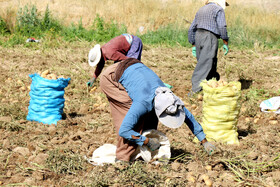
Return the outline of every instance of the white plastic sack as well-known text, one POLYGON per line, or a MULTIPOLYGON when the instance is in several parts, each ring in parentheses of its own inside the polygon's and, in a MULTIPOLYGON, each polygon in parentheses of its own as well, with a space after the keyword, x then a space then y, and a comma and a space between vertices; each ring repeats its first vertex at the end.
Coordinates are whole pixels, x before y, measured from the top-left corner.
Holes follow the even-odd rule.
POLYGON ((86 160, 90 163, 94 165, 103 165, 105 163, 115 163, 116 159, 116 146, 112 144, 105 144, 101 146, 94 151, 91 158, 86 160))
POLYGON ((138 146, 138 149, 141 151, 136 155, 135 159, 141 157, 144 161, 149 162, 152 160, 156 161, 154 163, 156 164, 161 161, 167 161, 170 159, 171 155, 170 147, 170 143, 166 135, 163 133, 157 130, 153 129, 150 130, 148 130, 144 131, 142 135, 147 137, 150 138, 154 138, 158 139, 161 145, 159 149, 154 151, 151 151, 146 145, 140 146, 138 146))
MULTIPOLYGON (((138 146, 138 147, 131 159, 131 161, 133 161, 139 158, 142 158, 145 162, 149 162, 153 160, 155 164, 159 163, 160 162, 165 162, 169 160, 171 156, 170 146, 170 142, 165 134, 159 131, 153 129, 144 131, 142 135, 147 137, 150 138, 157 138, 162 146, 157 150, 153 151, 151 151, 146 145, 142 146, 138 146)), ((94 165, 112 164, 116 162, 116 146, 112 144, 104 144, 98 148, 94 151, 91 158, 85 158, 89 161, 88 162, 94 165)))
POLYGON ((276 114, 280 114, 280 96, 276 96, 278 97, 273 97, 267 100, 261 102, 260 107, 262 112, 275 112, 276 114))

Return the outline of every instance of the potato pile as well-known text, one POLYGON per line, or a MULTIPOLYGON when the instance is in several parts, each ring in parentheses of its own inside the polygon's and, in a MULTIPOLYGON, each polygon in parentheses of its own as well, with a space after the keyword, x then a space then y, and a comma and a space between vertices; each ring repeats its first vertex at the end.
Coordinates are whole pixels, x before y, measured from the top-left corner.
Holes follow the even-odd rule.
POLYGON ((198 176, 200 177, 196 177, 192 175, 194 174, 191 172, 190 171, 187 175, 187 178, 188 182, 192 183, 203 182, 204 182, 207 187, 212 187, 213 183, 213 182, 208 175, 204 174, 198 176))
POLYGON ((59 78, 64 78, 64 76, 58 76, 55 74, 50 72, 50 70, 46 70, 41 73, 39 71, 40 76, 47 79, 51 80, 51 79, 55 80, 59 78))
POLYGON ((217 81, 216 79, 212 79, 208 81, 207 80, 207 85, 210 87, 214 88, 226 86, 228 85, 228 82, 223 80, 221 80, 217 81))

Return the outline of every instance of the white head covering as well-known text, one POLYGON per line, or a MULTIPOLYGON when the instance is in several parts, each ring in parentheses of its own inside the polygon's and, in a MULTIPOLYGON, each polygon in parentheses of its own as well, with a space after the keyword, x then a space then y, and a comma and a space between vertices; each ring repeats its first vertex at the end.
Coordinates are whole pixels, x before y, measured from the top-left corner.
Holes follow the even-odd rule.
POLYGON ((225 7, 230 5, 225 1, 227 0, 207 0, 206 3, 207 4, 211 2, 215 3, 222 7, 223 9, 227 8, 225 7))
POLYGON ((99 62, 101 58, 101 51, 100 46, 101 45, 97 44, 94 46, 95 47, 91 49, 88 56, 88 61, 89 65, 93 67, 97 65, 99 62))
POLYGON ((185 118, 184 105, 183 101, 180 99, 175 95, 173 93, 169 88, 165 87, 158 87, 155 92, 155 97, 154 102, 155 112, 160 122, 164 125, 170 128, 177 128, 181 126, 184 122, 185 118))

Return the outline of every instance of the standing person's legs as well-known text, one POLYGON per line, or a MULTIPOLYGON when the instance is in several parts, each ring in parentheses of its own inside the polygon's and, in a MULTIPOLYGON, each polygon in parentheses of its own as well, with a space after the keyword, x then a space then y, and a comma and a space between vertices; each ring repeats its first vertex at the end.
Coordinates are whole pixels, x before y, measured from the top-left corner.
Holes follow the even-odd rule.
POLYGON ((126 56, 132 58, 139 59, 137 60, 141 61, 141 57, 143 45, 141 39, 139 37, 135 36, 133 36, 133 40, 131 44, 131 46, 126 56))
POLYGON ((202 89, 200 85, 201 81, 207 78, 211 70, 216 72, 217 62, 218 38, 215 35, 208 31, 198 30, 196 33, 195 39, 196 43, 196 51, 197 59, 198 61, 192 76, 192 91, 194 92, 198 92, 202 89))
MULTIPOLYGON (((213 62, 212 67, 207 77, 206 76, 206 80, 211 80, 209 79, 215 78, 217 81, 220 80, 220 75, 217 71, 217 59, 218 61, 217 56, 218 48, 217 46, 216 54, 215 52, 215 57, 213 58, 213 62)), ((218 46, 218 44, 216 45, 218 46)))
MULTIPOLYGON (((128 95, 124 87, 118 82, 114 81, 115 74, 115 70, 118 64, 117 63, 110 66, 101 74, 100 79, 100 86, 102 90, 106 95, 108 99, 110 105, 112 118, 113 118, 113 123, 115 127, 117 134, 117 141, 118 139, 116 154, 118 160, 129 161, 131 156, 136 150, 138 145, 135 144, 119 136, 118 133, 123 120, 130 107, 132 103, 131 99, 128 95)), ((139 121, 134 130, 138 132, 142 133, 143 130, 150 129, 157 129, 158 120, 155 114, 154 110, 149 113, 141 117, 139 121)))

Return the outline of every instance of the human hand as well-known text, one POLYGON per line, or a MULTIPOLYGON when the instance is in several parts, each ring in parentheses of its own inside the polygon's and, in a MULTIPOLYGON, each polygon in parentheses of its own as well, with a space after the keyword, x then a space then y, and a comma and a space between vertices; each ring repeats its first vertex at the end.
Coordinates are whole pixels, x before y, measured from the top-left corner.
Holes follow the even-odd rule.
POLYGON ((150 148, 152 152, 153 151, 154 151, 160 148, 160 146, 161 146, 159 141, 157 140, 159 139, 153 138, 149 138, 149 140, 147 144, 148 148, 150 148))
POLYGON ((207 141, 203 143, 202 144, 206 152, 210 155, 212 155, 214 153, 215 149, 216 149, 214 145, 207 141))
POLYGON ((227 44, 223 44, 223 47, 224 55, 228 55, 227 54, 229 50, 228 45, 227 44))
POLYGON ((196 47, 194 45, 192 48, 192 54, 195 58, 196 56, 196 47))
POLYGON ((87 82, 87 86, 92 87, 96 79, 94 76, 93 78, 92 78, 87 82))

